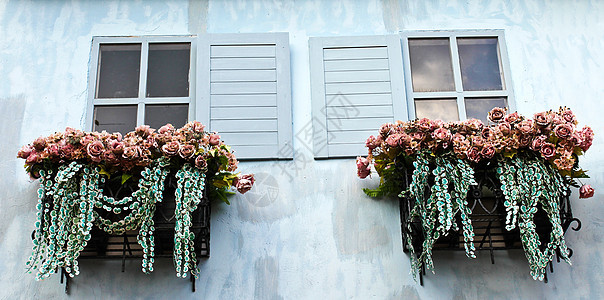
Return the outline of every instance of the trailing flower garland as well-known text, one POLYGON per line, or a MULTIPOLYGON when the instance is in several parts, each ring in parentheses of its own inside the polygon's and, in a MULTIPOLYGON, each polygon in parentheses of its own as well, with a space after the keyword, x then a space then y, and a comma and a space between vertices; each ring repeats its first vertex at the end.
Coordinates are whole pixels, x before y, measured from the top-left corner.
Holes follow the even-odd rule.
MULTIPOLYGON (((370 175, 372 161, 381 179, 377 189, 363 189, 368 196, 396 195, 409 198, 414 204, 409 217, 420 219, 424 237, 421 253, 417 254, 410 236, 405 236, 411 254, 412 268, 416 271, 423 265, 433 270, 432 249, 439 237, 446 235, 452 230, 459 231, 456 216, 460 217, 466 255, 475 259, 474 235, 466 193, 472 185, 477 185, 473 175, 477 164, 495 166, 505 200, 506 217, 505 228, 509 231, 519 227, 522 244, 534 279, 543 280, 546 266, 557 252, 569 263, 568 251, 564 240, 560 217, 560 198, 570 193, 564 180, 579 188, 572 178, 588 177, 578 166, 578 157, 590 148, 593 141, 593 131, 586 126, 578 130, 576 116, 566 107, 555 110, 535 114, 532 120, 516 113, 508 114, 505 108, 495 108, 487 115, 492 125, 486 125, 476 119, 448 123, 438 120, 423 119, 406 122, 388 123, 381 126, 378 136, 370 136, 366 143, 370 153, 367 158, 357 157, 358 176, 363 179, 370 175), (549 243, 542 249, 533 219, 539 205, 546 213, 552 225, 549 243), (410 186, 406 186, 405 170, 413 170, 410 186)), ((594 191, 588 184, 580 187, 580 199, 593 196, 594 191)), ((413 231, 410 222, 407 231, 413 231)))
POLYGON ((35 229, 32 254, 27 264, 30 271, 37 270, 36 280, 43 279, 63 268, 70 277, 79 274, 78 257, 91 237, 93 225, 110 234, 122 234, 127 231, 138 229, 137 241, 143 249, 142 272, 149 273, 153 271, 155 248, 153 218, 157 203, 163 200, 164 183, 168 175, 176 170, 177 185, 176 192, 174 263, 179 277, 186 277, 187 273, 198 276, 197 261, 194 249, 195 234, 189 229, 192 224, 191 216, 202 200, 207 186, 210 197, 217 197, 228 203, 226 196, 233 193, 229 191, 233 186, 241 193, 247 192, 254 183, 253 175, 233 174, 238 162, 229 147, 222 142, 217 134, 205 132, 202 123, 192 122, 177 130, 169 123, 157 132, 147 126, 141 126, 122 137, 119 133, 95 132, 87 133, 69 128, 63 133, 57 133, 45 138, 39 138, 19 151, 18 156, 26 160, 26 168, 32 178, 39 178, 41 185, 38 191, 37 219, 35 229), (138 178, 138 189, 129 196, 118 199, 103 194, 103 185, 111 176, 121 178, 122 185, 132 178, 138 178))

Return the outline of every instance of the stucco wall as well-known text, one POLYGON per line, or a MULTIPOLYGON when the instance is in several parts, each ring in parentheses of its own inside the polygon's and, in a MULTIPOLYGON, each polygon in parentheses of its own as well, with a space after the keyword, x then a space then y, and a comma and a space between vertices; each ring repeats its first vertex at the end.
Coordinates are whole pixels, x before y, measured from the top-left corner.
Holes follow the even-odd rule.
POLYGON ((436 274, 426 276, 423 288, 413 281, 407 256, 402 253, 397 202, 386 199, 376 200, 365 197, 360 188, 377 185, 377 179, 362 181, 356 178, 353 159, 313 161, 310 137, 298 134, 311 120, 308 36, 364 35, 394 33, 401 30, 504 29, 517 108, 524 115, 564 105, 572 107, 582 124, 591 125, 597 133, 594 145, 581 162, 593 178, 586 180, 599 192, 604 190, 604 165, 601 156, 604 118, 600 117, 604 72, 603 1, 483 1, 479 4, 466 1, 203 1, 0 1, 0 125, 3 141, 0 156, 0 299, 66 298, 58 275, 38 283, 23 268, 31 250, 30 233, 34 225, 37 182, 30 182, 15 154, 21 145, 69 126, 84 128, 88 69, 92 35, 175 35, 204 33, 285 31, 290 33, 295 160, 240 163, 241 172, 256 172, 258 183, 252 193, 232 198, 232 205, 215 204, 212 214, 212 258, 202 261, 197 293, 191 293, 188 280, 176 279, 171 261, 160 261, 153 275, 141 274, 139 260, 128 261, 125 274, 120 272, 119 262, 82 262, 81 273, 71 283, 71 298, 106 298, 309 299, 375 298, 380 299, 516 299, 566 298, 597 299, 604 294, 603 272, 604 208, 601 194, 587 200, 573 199, 574 214, 583 221, 583 230, 567 234, 567 243, 574 251, 573 266, 558 263, 548 285, 532 280, 522 251, 495 252, 495 265, 490 264, 488 253, 479 253, 477 260, 469 260, 461 253, 435 255, 436 274))

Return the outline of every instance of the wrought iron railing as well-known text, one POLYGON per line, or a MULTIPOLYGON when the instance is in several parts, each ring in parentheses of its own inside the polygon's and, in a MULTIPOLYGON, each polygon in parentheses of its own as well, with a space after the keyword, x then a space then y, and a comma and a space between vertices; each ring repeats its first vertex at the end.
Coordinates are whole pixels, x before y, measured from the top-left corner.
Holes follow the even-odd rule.
MULTIPOLYGON (((467 199, 472 212, 471 219, 475 235, 474 242, 477 251, 486 250, 490 252, 491 263, 495 264, 494 255, 494 250, 522 249, 522 246, 518 227, 511 231, 505 230, 506 216, 506 211, 503 204, 505 200, 498 177, 494 169, 476 171, 475 176, 478 185, 471 187, 467 199)), ((404 196, 400 201, 400 213, 403 250, 408 253, 407 237, 409 237, 419 256, 423 251, 424 232, 419 217, 411 217, 411 212, 414 206, 414 200, 404 196)), ((560 215, 562 228, 565 233, 570 228, 577 232, 581 227, 581 221, 573 216, 569 198, 571 193, 568 183, 560 199, 560 215), (575 227, 570 227, 573 222, 577 222, 575 227)), ((463 234, 460 230, 456 231, 451 230, 448 235, 439 237, 432 250, 465 251, 463 234)), ((544 211, 539 209, 534 218, 536 230, 543 245, 547 245, 552 228, 550 221, 544 211)), ((423 275, 427 274, 423 263, 419 273, 420 284, 423 285, 423 275)), ((549 266, 550 272, 553 272, 553 265, 550 261, 549 266)), ((410 176, 406 176, 408 187, 411 180, 410 176)), ((560 262, 559 251, 556 255, 556 261, 560 262)), ((569 248, 569 258, 572 254, 572 249, 569 248)), ((458 214, 457 224, 461 224, 458 214)), ((547 271, 544 280, 547 284, 547 271)))
MULTIPOLYGON (((132 230, 119 235, 107 233, 97 227, 93 227, 90 239, 78 259, 108 259, 112 260, 121 259, 121 271, 125 273, 125 259, 143 259, 143 250, 137 240, 138 230, 132 230)), ((162 202, 157 202, 154 221, 155 258, 173 258, 175 219, 175 200, 176 178, 170 174, 166 179, 162 202)), ((192 215, 192 222, 191 231, 195 234, 194 248, 197 258, 208 258, 210 254, 210 219, 211 209, 209 200, 204 190, 204 198, 192 215)), ((103 187, 103 192, 108 196, 118 199, 131 195, 137 188, 136 184, 124 185, 119 182, 106 181, 103 187)), ((60 283, 65 283, 65 292, 68 293, 70 277, 66 274, 65 270, 61 269, 60 283)), ((194 276, 190 276, 192 291, 195 292, 195 281, 194 276)), ((108 213, 98 209, 97 213, 101 214, 108 213)), ((43 201, 52 201, 50 198, 43 201)), ((108 214, 102 217, 110 217, 108 214)), ((198 265, 201 260, 197 260, 198 265)))

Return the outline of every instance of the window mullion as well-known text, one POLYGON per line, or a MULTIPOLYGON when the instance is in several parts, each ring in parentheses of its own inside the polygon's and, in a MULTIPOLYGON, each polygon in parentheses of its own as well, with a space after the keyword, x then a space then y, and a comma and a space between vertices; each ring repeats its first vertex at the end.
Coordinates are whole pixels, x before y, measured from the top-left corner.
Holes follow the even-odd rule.
POLYGON ((450 35, 450 44, 452 63, 455 84, 457 96, 457 104, 459 116, 460 120, 466 120, 465 102, 463 96, 463 89, 460 62, 457 44, 456 35, 450 35))

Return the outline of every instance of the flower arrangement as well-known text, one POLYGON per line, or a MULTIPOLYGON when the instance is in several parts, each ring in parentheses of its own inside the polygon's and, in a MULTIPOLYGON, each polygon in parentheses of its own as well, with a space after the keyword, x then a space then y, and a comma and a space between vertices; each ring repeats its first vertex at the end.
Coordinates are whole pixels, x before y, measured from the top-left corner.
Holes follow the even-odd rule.
MULTIPOLYGON (((568 254, 560 222, 559 207, 560 197, 567 191, 566 183, 579 187, 574 178, 588 177, 578 166, 579 156, 589 149, 593 141, 593 130, 589 127, 578 128, 575 114, 565 106, 556 111, 552 110, 535 114, 532 120, 515 112, 508 115, 506 108, 495 108, 488 113, 489 125, 477 119, 446 123, 440 120, 421 119, 407 122, 399 121, 382 125, 377 136, 371 136, 367 139, 368 157, 357 157, 357 174, 361 179, 370 176, 372 162, 380 178, 380 185, 375 189, 363 189, 368 196, 396 195, 410 199, 414 204, 410 218, 420 218, 425 236, 422 246, 422 252, 417 256, 408 237, 413 269, 417 270, 423 265, 432 270, 432 247, 439 237, 448 234, 450 230, 458 230, 455 217, 459 215, 467 257, 475 258, 474 234, 467 199, 467 193, 470 186, 476 185, 474 170, 479 166, 494 169, 498 177, 505 198, 506 220, 506 230, 519 228, 523 246, 531 268, 531 275, 536 279, 543 280, 546 265, 550 262, 557 250, 568 262, 568 254), (538 204, 546 213, 552 225, 551 239, 543 251, 532 219, 538 209, 538 204), (406 170, 412 170, 411 183, 406 187, 406 170)), ((594 191, 588 184, 580 187, 580 199, 593 196, 594 191)))
POLYGON ((189 271, 193 277, 198 273, 194 248, 194 234, 190 231, 191 215, 204 196, 204 189, 211 197, 217 197, 228 204, 227 196, 233 193, 233 188, 242 193, 249 191, 254 183, 253 174, 243 175, 235 172, 238 162, 230 147, 222 142, 219 134, 206 132, 203 124, 194 121, 177 130, 169 123, 156 131, 145 125, 141 126, 123 136, 119 133, 95 132, 85 132, 68 127, 65 132, 38 138, 31 144, 23 147, 18 153, 19 158, 26 159, 25 168, 31 177, 40 179, 39 200, 33 252, 28 264, 29 271, 38 270, 36 279, 42 279, 62 268, 72 277, 79 273, 77 258, 88 242, 93 225, 111 234, 121 234, 128 230, 140 230, 137 239, 143 250, 142 270, 146 273, 153 272, 154 254, 154 222, 155 204, 162 201, 166 177, 171 173, 177 178, 176 198, 174 261, 178 277, 185 277, 189 271), (102 184, 112 178, 117 178, 122 185, 137 182, 138 189, 130 196, 119 199, 103 195, 102 184))

